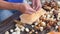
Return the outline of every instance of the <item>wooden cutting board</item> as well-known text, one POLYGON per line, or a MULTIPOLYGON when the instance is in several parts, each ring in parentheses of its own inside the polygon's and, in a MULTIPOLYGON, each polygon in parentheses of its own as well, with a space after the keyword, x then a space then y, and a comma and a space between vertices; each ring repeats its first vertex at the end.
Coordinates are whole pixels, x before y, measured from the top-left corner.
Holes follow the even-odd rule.
POLYGON ((20 17, 22 23, 31 24, 34 22, 38 19, 39 19, 40 16, 45 14, 46 12, 46 11, 42 9, 38 9, 40 10, 36 11, 36 13, 30 14, 22 14, 20 17))

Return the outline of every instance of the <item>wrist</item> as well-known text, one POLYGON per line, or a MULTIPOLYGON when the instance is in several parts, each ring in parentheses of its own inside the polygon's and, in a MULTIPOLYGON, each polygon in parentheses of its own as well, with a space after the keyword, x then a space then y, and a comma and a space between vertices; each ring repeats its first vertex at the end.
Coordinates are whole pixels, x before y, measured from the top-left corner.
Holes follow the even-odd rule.
POLYGON ((24 9, 24 3, 19 3, 15 6, 19 6, 15 8, 17 9, 15 10, 18 10, 22 12, 23 13, 24 12, 23 7, 24 9))

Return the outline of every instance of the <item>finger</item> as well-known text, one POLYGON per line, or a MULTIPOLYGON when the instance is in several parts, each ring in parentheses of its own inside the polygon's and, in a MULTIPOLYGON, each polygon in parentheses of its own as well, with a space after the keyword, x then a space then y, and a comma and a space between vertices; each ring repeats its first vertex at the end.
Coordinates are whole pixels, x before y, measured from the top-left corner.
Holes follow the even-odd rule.
POLYGON ((41 4, 42 3, 36 3, 36 10, 40 9, 42 7, 41 4))
POLYGON ((35 10, 30 7, 24 12, 27 14, 31 14, 37 12, 35 10))
POLYGON ((27 10, 26 14, 31 14, 36 12, 36 11, 32 9, 28 9, 30 10, 27 10))
POLYGON ((39 7, 40 9, 40 3, 39 5, 36 1, 36 9, 35 7, 36 11, 39 7))
POLYGON ((39 7, 38 5, 35 9, 37 11, 39 7))
POLYGON ((35 6, 35 2, 36 4, 35 0, 32 0, 32 7, 34 10, 35 6))
POLYGON ((35 12, 37 11, 31 8, 29 8, 28 11, 36 13, 35 12))
POLYGON ((27 14, 32 14, 34 12, 26 11, 28 12, 24 12, 27 14))
POLYGON ((36 7, 36 11, 40 9, 42 7, 38 6, 36 7))
POLYGON ((35 4, 35 0, 32 0, 32 6, 36 5, 35 4))

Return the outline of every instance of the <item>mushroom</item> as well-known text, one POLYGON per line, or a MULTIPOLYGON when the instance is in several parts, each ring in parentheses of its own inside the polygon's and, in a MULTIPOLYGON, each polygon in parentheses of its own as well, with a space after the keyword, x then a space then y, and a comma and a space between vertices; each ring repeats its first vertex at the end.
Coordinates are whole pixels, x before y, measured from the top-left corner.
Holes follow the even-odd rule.
POLYGON ((40 27, 40 31, 43 31, 43 27, 40 27))
POLYGON ((32 29, 29 33, 30 34, 31 34, 36 31, 32 29))
POLYGON ((41 22, 41 26, 46 26, 46 23, 45 22, 41 22))
POLYGON ((29 32, 29 29, 27 28, 24 29, 26 30, 24 31, 29 32))
POLYGON ((35 33, 38 34, 37 30, 35 33))
POLYGON ((10 29, 11 34, 14 30, 12 29, 10 29))
POLYGON ((55 26, 55 29, 58 29, 58 26, 55 26))
MULTIPOLYGON (((16 34, 16 32, 12 32, 12 34, 16 34)), ((17 34, 18 34, 18 33, 17 32, 17 34)))
POLYGON ((17 34, 20 34, 21 29, 20 28, 16 26, 15 31, 17 34))
POLYGON ((7 32, 6 30, 5 34, 9 34, 8 30, 7 32))
POLYGON ((58 13, 57 20, 60 20, 60 13, 58 13))

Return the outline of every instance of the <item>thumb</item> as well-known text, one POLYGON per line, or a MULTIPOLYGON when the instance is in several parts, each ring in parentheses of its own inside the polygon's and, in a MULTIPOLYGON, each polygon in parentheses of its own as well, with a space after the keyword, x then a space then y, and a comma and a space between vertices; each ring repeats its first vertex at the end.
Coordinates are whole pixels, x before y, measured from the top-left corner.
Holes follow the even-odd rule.
POLYGON ((24 13, 29 14, 31 14, 37 12, 31 8, 30 8, 24 13))
POLYGON ((35 13, 37 11, 31 8, 29 8, 28 11, 35 13))

